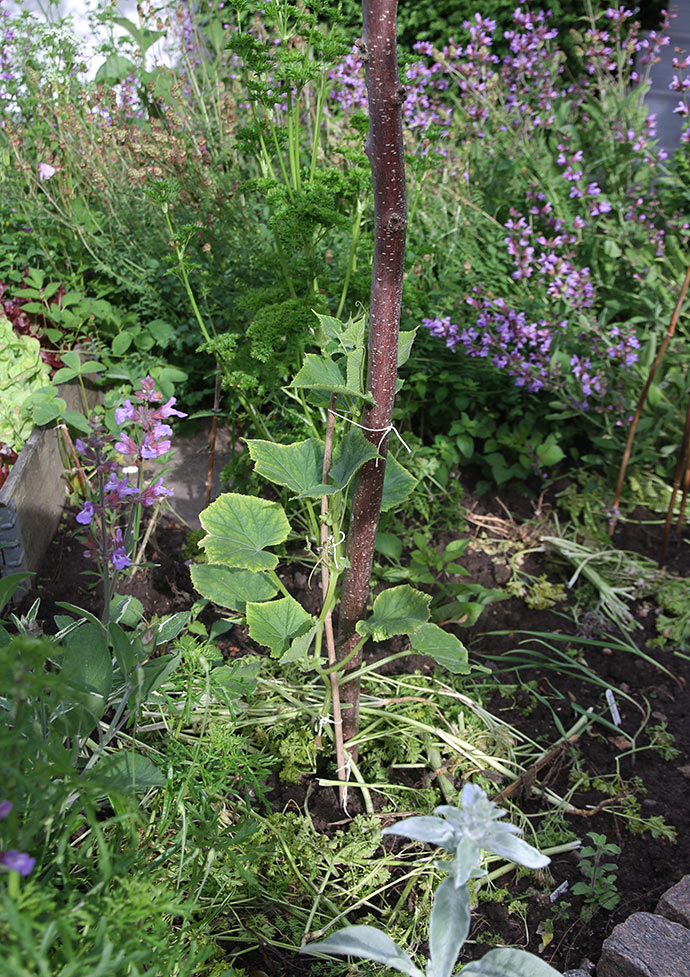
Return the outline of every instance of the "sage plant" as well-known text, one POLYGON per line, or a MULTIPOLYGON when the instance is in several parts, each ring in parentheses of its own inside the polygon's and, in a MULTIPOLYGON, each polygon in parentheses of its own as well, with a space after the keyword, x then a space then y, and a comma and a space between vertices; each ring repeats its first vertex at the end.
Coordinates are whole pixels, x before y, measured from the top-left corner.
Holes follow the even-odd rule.
MULTIPOLYGON (((468 782, 461 791, 461 808, 445 805, 435 808, 435 816, 416 816, 384 829, 381 834, 394 835, 438 846, 453 855, 452 860, 436 864, 447 875, 436 890, 431 913, 428 938, 429 956, 425 971, 420 970, 408 955, 384 932, 375 927, 363 925, 347 927, 318 942, 301 947, 303 953, 322 955, 333 954, 372 960, 414 977, 451 977, 461 949, 469 934, 471 895, 468 883, 487 874, 481 867, 481 853, 484 849, 531 869, 541 869, 550 863, 549 858, 517 836, 521 831, 515 826, 501 820, 506 812, 489 799, 481 788, 468 782)), ((480 960, 470 962, 461 969, 462 977, 558 977, 558 972, 540 958, 517 948, 498 948, 490 951, 480 960)))
POLYGON ((146 461, 157 459, 170 450, 172 429, 165 421, 174 416, 183 417, 188 415, 175 408, 176 398, 172 397, 164 404, 152 378, 147 375, 135 397, 136 405, 129 400, 115 410, 115 423, 123 426, 118 436, 106 431, 97 417, 90 417, 91 433, 86 439, 76 439, 75 448, 96 484, 84 480, 86 497, 75 521, 89 528, 84 554, 97 562, 104 587, 104 620, 106 624, 119 573, 134 564, 136 556, 142 509, 151 507, 174 492, 164 485, 163 476, 147 476, 144 468, 146 461), (123 429, 125 424, 131 425, 128 430, 123 429), (117 461, 118 454, 125 464, 117 461))

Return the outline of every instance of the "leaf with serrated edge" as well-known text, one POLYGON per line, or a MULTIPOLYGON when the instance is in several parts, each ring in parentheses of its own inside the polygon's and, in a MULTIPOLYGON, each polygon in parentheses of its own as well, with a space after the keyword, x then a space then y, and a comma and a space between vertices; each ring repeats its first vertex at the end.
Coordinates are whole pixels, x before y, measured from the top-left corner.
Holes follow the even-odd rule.
POLYGON ((357 632, 363 636, 371 636, 374 641, 386 640, 398 634, 412 634, 428 620, 431 597, 418 591, 406 584, 385 590, 377 596, 374 602, 371 616, 365 621, 358 622, 356 626, 357 632))
POLYGON ((351 926, 329 936, 323 940, 302 947, 300 952, 310 954, 332 954, 350 956, 371 960, 393 968, 412 977, 424 977, 423 972, 416 967, 408 955, 387 935, 374 927, 360 925, 351 926))
POLYGON ((381 505, 381 511, 384 512, 402 503, 409 495, 418 482, 391 454, 387 456, 386 467, 381 505))
POLYGON ((199 564, 190 566, 192 583, 199 594, 220 606, 244 613, 247 601, 260 602, 269 600, 277 593, 277 588, 271 579, 264 573, 212 564, 199 564))
POLYGON ((337 457, 331 467, 329 477, 338 490, 344 490, 356 472, 364 463, 377 457, 377 452, 375 448, 364 436, 359 428, 353 427, 344 438, 337 457))
POLYGON ((332 392, 365 399, 370 399, 363 394, 361 390, 349 387, 338 365, 324 355, 306 354, 304 358, 304 364, 293 380, 291 386, 295 387, 332 392))
POLYGON ((560 973, 543 960, 523 950, 512 948, 500 948, 489 951, 484 957, 479 960, 471 962, 462 968, 459 977, 561 977, 560 973))
POLYGON ((274 656, 281 656, 293 639, 305 633, 313 623, 312 618, 293 597, 286 597, 262 603, 247 602, 246 616, 251 638, 261 644, 269 647, 274 656))
POLYGON ((255 464, 255 471, 272 482, 286 487, 297 495, 321 495, 334 493, 335 488, 323 485, 321 481, 324 452, 322 444, 314 438, 289 444, 280 444, 266 440, 248 439, 247 443, 251 457, 255 464))
POLYGON ((200 513, 200 521, 207 534, 198 544, 205 550, 209 563, 257 571, 274 569, 279 559, 274 554, 265 552, 265 547, 279 544, 286 540, 291 529, 281 504, 254 497, 226 492, 200 513))
POLYGON ((363 378, 364 348, 358 348, 347 354, 346 359, 347 386, 351 389, 355 389, 361 392, 363 388, 363 378))
POLYGON ((425 623, 412 635, 411 642, 413 650, 432 659, 454 674, 466 674, 470 671, 467 650, 461 641, 454 635, 445 631, 437 625, 432 623, 425 623))

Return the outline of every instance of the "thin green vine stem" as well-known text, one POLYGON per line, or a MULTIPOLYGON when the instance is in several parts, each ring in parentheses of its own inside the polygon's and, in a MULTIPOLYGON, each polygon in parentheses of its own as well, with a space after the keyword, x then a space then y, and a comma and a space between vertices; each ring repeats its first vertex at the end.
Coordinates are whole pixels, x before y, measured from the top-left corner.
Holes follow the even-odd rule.
POLYGON ((358 197, 352 227, 350 251, 348 258, 348 262, 340 298, 336 313, 336 318, 340 318, 343 312, 356 260, 356 253, 360 235, 364 205, 362 199, 358 197))
POLYGON ((292 596, 287 589, 274 569, 267 570, 269 576, 278 588, 283 595, 292 599, 292 596))
POLYGON ((175 239, 175 233, 170 217, 168 204, 166 202, 162 204, 162 209, 173 245, 178 264, 178 268, 189 300, 196 319, 202 334, 207 344, 211 344, 212 338, 206 327, 194 295, 184 262, 184 250, 175 239))
POLYGON ((317 96, 316 114, 313 134, 312 139, 312 151, 309 178, 310 182, 313 182, 316 170, 318 153, 320 131, 323 114, 323 108, 325 100, 327 72, 325 65, 322 69, 321 78, 317 96))
POLYGON ((272 136, 279 165, 285 185, 291 200, 294 199, 294 192, 290 177, 286 169, 279 143, 277 134, 277 130, 271 115, 267 114, 267 119, 272 136))

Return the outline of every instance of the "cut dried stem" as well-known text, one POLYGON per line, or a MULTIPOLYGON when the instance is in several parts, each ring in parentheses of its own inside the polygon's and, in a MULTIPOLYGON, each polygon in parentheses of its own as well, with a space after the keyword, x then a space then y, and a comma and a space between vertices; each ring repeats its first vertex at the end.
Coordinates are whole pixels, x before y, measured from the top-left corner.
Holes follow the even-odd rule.
POLYGON ((690 436, 690 401, 686 413, 686 417, 681 446, 681 450, 675 474, 673 488, 670 499, 666 517, 662 542, 659 557, 659 567, 664 563, 676 499, 680 486, 684 485, 683 495, 678 527, 680 531, 686 501, 688 464, 689 460, 690 436))
POLYGON ((214 396, 213 414, 209 446, 209 457, 207 474, 205 502, 206 506, 210 505, 211 500, 213 473, 215 461, 215 452, 217 429, 217 423, 220 400, 220 385, 221 377, 220 366, 217 365, 216 370, 214 396))
POLYGON ((686 272, 667 332, 655 359, 640 397, 629 433, 620 468, 613 507, 613 512, 608 534, 612 536, 615 528, 622 489, 636 431, 648 393, 662 359, 674 334, 680 313, 690 282, 690 265, 686 272))
MULTIPOLYGON (((347 802, 347 788, 346 784, 348 767, 344 746, 338 670, 333 670, 330 675, 333 714, 334 736, 336 755, 338 780, 343 782, 343 786, 339 787, 339 799, 344 810, 347 802)), ((321 497, 321 555, 322 559, 321 578, 323 602, 327 601, 329 593, 330 575, 327 561, 329 528, 328 523, 329 502, 327 494, 321 497)), ((326 485, 331 464, 337 396, 332 393, 329 406, 322 473, 322 483, 326 485)), ((329 667, 337 664, 336 648, 332 617, 332 607, 327 607, 324 623, 329 667)))

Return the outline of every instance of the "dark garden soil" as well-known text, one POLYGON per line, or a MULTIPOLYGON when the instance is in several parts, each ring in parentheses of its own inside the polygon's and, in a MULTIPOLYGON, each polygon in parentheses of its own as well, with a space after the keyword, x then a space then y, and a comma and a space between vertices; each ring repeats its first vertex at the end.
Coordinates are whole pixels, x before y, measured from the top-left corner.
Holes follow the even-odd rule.
MULTIPOLYGON (((531 874, 499 881, 511 895, 526 894, 527 919, 509 910, 509 903, 479 902, 463 960, 480 955, 496 941, 541 951, 544 958, 561 970, 577 967, 585 958, 597 961, 603 941, 615 925, 637 911, 653 911, 660 895, 690 870, 690 684, 690 661, 669 651, 649 650, 650 656, 671 671, 671 676, 631 653, 607 647, 585 649, 581 654, 589 668, 605 682, 629 695, 635 704, 620 695, 621 733, 597 723, 575 741, 557 750, 512 796, 529 814, 546 808, 537 791, 541 785, 567 795, 570 771, 575 763, 592 778, 609 777, 614 797, 593 789, 568 796, 577 813, 566 816, 567 825, 580 837, 594 830, 619 846, 617 887, 621 900, 613 911, 599 910, 589 922, 580 918, 581 899, 566 893, 552 904, 550 895, 561 883, 581 881, 576 852, 555 856, 550 867, 554 882, 544 891, 531 874), (650 746, 646 731, 637 736, 634 751, 626 735, 640 727, 646 709, 649 727, 665 724, 678 754, 666 759, 650 746), (659 818, 676 829, 675 842, 648 829, 633 835, 624 814, 631 794, 637 798, 641 819, 659 818)), ((555 715, 566 730, 577 720, 578 710, 602 709, 602 689, 567 673, 533 667, 519 673, 501 673, 500 655, 518 645, 517 631, 574 632, 573 622, 551 610, 531 610, 522 599, 515 597, 490 605, 473 629, 457 629, 475 659, 524 689, 507 701, 495 696, 489 707, 546 748, 559 738, 555 715)), ((151 616, 189 609, 195 598, 183 552, 188 530, 171 520, 162 520, 155 532, 148 557, 155 566, 135 579, 133 590, 151 616)), ((50 549, 43 568, 22 607, 23 611, 40 595, 42 621, 50 622, 60 600, 98 611, 98 596, 87 589, 82 548, 72 537, 73 516, 67 516, 50 549)), ((467 499, 469 532, 494 540, 538 538, 539 526, 534 526, 535 502, 511 498, 507 509, 495 501, 467 499)), ((493 588, 507 583, 506 561, 475 547, 467 550, 464 561, 474 581, 493 588)), ((627 523, 617 532, 617 546, 654 557, 658 554, 660 527, 627 523)), ((328 831, 343 818, 334 790, 315 787, 308 803, 317 830, 328 831)), ((249 966, 274 977, 308 971, 309 964, 267 947, 249 966)), ((238 626, 218 641, 225 657, 259 650, 238 626)), ((282 810, 290 800, 302 807, 307 785, 287 786, 275 781, 271 795, 275 810, 282 810)), ((641 600, 632 608, 642 627, 635 635, 639 647, 654 636, 655 608, 641 600)), ((684 577, 690 570, 690 550, 685 542, 675 544, 666 567, 684 577)), ((563 571, 555 578, 544 551, 527 555, 524 570, 537 576, 546 574, 563 583, 563 571)), ((285 583, 308 607, 319 598, 306 590, 307 575, 296 570, 285 583)), ((430 671, 430 663, 417 659, 410 666, 430 671)), ((350 814, 357 813, 357 797, 352 797, 350 814)))

